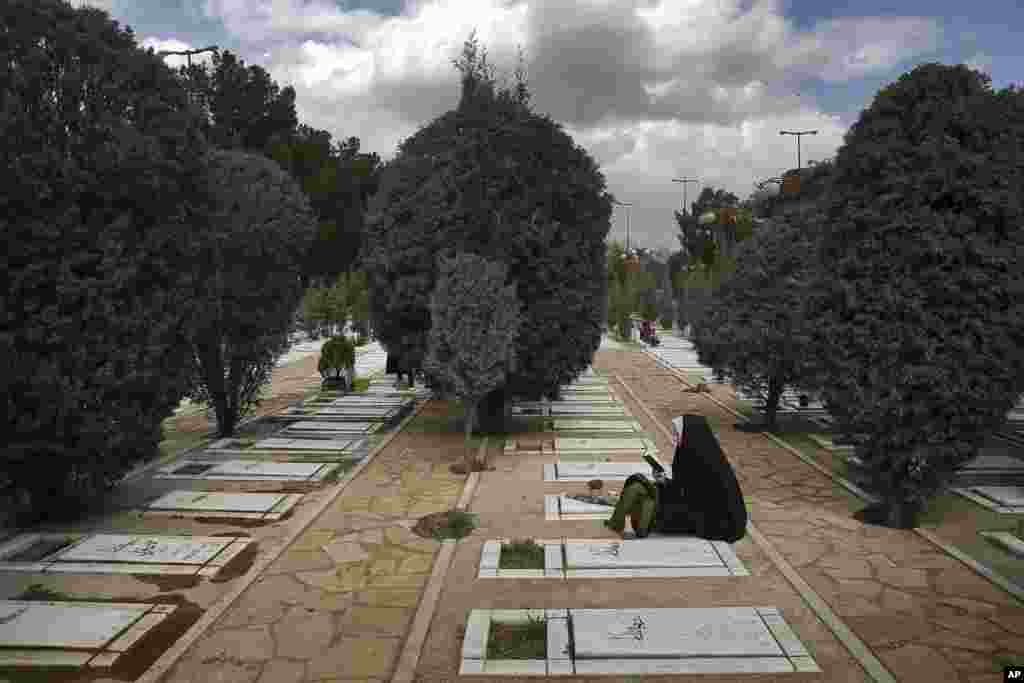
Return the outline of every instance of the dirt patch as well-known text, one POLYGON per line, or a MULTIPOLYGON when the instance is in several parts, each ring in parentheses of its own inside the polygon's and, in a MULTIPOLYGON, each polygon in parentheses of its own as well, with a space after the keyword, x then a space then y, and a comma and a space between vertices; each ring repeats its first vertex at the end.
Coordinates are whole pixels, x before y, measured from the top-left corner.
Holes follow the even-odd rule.
POLYGON ((177 605, 177 609, 158 625, 148 631, 126 654, 122 655, 113 667, 105 669, 75 669, 64 667, 33 668, 13 667, 0 667, 0 678, 19 683, 90 683, 103 680, 135 681, 175 642, 200 618, 204 610, 180 594, 160 595, 144 599, 136 597, 103 598, 90 596, 71 596, 44 589, 37 585, 31 587, 14 600, 56 600, 74 602, 92 602, 177 605))
MULTIPOLYGON (((240 577, 246 574, 252 566, 259 555, 259 542, 253 542, 249 546, 230 561, 215 577, 211 579, 211 583, 223 583, 240 577)), ((226 536, 230 534, 223 534, 226 536)))
POLYGON ((286 521, 291 518, 294 510, 291 510, 280 518, 275 520, 257 519, 241 519, 226 517, 207 516, 190 518, 182 516, 182 518, 191 519, 199 523, 208 524, 214 524, 224 526, 231 526, 239 528, 257 528, 277 523, 286 521))
POLYGON ((197 575, 171 575, 149 574, 132 574, 131 576, 141 582, 156 586, 163 593, 187 590, 195 587, 199 585, 201 578, 197 575))

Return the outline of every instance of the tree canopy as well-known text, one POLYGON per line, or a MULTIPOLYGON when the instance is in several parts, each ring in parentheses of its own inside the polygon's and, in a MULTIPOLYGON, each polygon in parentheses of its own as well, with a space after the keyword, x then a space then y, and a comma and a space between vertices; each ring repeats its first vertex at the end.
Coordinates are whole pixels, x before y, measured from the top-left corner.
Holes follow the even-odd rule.
POLYGON ((862 440, 856 453, 866 464, 860 480, 887 501, 874 513, 891 520, 900 507, 919 505, 940 488, 954 470, 976 455, 982 440, 998 426, 1022 390, 1024 329, 1024 232, 1021 228, 1024 187, 1024 129, 1012 106, 1013 95, 991 93, 988 76, 961 66, 925 64, 881 90, 848 133, 835 161, 831 196, 822 209, 805 219, 821 231, 820 272, 809 301, 816 324, 810 336, 815 380, 842 434, 862 440))
POLYGON ((694 342, 701 363, 729 376, 733 384, 748 391, 765 392, 768 429, 776 429, 776 414, 783 391, 797 382, 806 372, 802 362, 808 352, 807 325, 812 324, 806 317, 804 304, 815 261, 816 239, 803 224, 779 221, 742 244, 737 253, 736 270, 730 280, 712 294, 708 307, 695 329, 694 342))
POLYGON ((372 204, 373 219, 368 227, 365 260, 370 286, 371 313, 377 334, 389 352, 422 358, 431 324, 428 299, 437 279, 436 255, 448 250, 469 253, 506 264, 525 314, 517 343, 518 366, 505 386, 510 392, 529 397, 551 395, 588 366, 600 342, 607 290, 604 241, 610 228, 612 201, 594 161, 554 121, 531 112, 520 96, 510 91, 495 92, 483 59, 476 58, 472 39, 463 54, 463 94, 458 108, 434 120, 401 144, 398 156, 383 169, 380 189, 372 204))
POLYGON ((187 385, 187 325, 203 311, 191 295, 193 263, 208 237, 192 227, 206 211, 198 178, 207 144, 184 89, 162 61, 137 46, 133 34, 97 8, 76 9, 55 0, 11 0, 0 5, 0 23, 7 28, 0 50, 0 161, 8 171, 0 195, 0 222, 7 260, 0 277, 4 290, 0 328, 1 383, 6 407, 2 427, 2 484, 6 494, 14 494, 26 523, 36 515, 59 516, 94 501, 139 460, 155 455, 161 436, 161 422, 172 413, 187 385))
POLYGON ((440 386, 460 399, 465 406, 465 428, 467 443, 472 433, 477 405, 486 395, 504 385, 516 362, 516 341, 520 323, 520 308, 514 285, 507 282, 508 266, 467 253, 460 253, 451 258, 440 257, 439 275, 430 303, 432 324, 428 337, 428 348, 423 369, 438 381, 440 386))
POLYGON ((239 418, 259 402, 258 391, 266 383, 278 357, 287 347, 293 314, 303 295, 300 281, 301 261, 315 235, 315 218, 306 198, 292 178, 270 159, 238 151, 213 150, 204 160, 204 187, 215 206, 208 218, 208 230, 216 242, 197 266, 201 285, 196 295, 205 305, 206 314, 195 324, 193 370, 196 381, 188 397, 214 405, 221 436, 231 436, 239 418))

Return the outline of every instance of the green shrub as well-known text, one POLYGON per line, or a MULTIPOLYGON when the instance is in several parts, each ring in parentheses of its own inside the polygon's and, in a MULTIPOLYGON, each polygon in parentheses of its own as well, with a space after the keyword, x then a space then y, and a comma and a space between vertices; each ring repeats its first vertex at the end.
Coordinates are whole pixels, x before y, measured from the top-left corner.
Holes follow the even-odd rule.
POLYGON ((344 336, 333 337, 325 343, 321 350, 321 354, 318 364, 318 371, 324 379, 337 379, 346 371, 352 371, 355 363, 355 346, 351 340, 344 336))

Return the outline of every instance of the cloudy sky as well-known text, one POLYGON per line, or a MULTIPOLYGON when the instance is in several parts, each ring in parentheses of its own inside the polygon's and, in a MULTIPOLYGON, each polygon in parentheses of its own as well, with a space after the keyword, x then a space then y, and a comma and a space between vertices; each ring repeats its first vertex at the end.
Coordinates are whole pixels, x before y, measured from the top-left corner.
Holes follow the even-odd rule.
MULTIPOLYGON (((280 86, 293 85, 299 121, 331 132, 336 139, 359 136, 364 149, 392 159, 399 141, 458 103, 458 73, 451 64, 474 28, 500 76, 512 77, 518 47, 522 47, 535 110, 550 115, 596 158, 615 197, 634 206, 617 209, 611 237, 624 239, 628 210, 633 245, 677 248, 672 211, 682 206, 683 185, 670 182, 674 176, 699 179, 686 185, 690 201, 704 184, 724 188, 745 199, 759 182, 797 166, 797 138, 778 134, 780 130, 818 130, 801 141, 803 163, 833 157, 846 131, 878 90, 921 62, 964 63, 989 73, 996 89, 1024 81, 1024 54, 1013 28, 1024 25, 1024 4, 1016 0, 903 0, 899 2, 798 0, 219 0, 71 0, 103 8, 117 21, 132 28, 141 46, 175 50, 216 45, 266 69, 280 86)), ((183 58, 167 57, 175 67, 183 58)))

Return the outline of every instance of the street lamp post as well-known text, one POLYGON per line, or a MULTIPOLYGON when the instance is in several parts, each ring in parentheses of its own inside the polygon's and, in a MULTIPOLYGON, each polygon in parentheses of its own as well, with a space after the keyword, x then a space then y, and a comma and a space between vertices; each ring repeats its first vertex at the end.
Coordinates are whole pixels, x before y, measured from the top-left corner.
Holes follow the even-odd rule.
POLYGON ((156 53, 156 56, 163 57, 172 55, 185 56, 187 57, 189 70, 191 67, 191 56, 194 54, 198 54, 206 52, 214 52, 219 50, 218 46, 213 45, 208 47, 194 50, 174 51, 160 51, 156 53))
MULTIPOLYGON (((219 50, 218 46, 212 45, 207 47, 195 50, 173 51, 160 51, 155 54, 160 58, 172 55, 187 56, 189 79, 191 82, 192 72, 191 56, 195 54, 199 54, 207 52, 215 52, 219 50)), ((191 102, 192 98, 191 86, 188 92, 189 101, 191 102)))
POLYGON ((808 131, 802 131, 798 132, 792 131, 780 131, 780 135, 793 135, 797 137, 798 145, 798 165, 797 169, 799 170, 801 166, 801 145, 800 147, 801 136, 810 134, 811 135, 816 135, 818 131, 816 130, 810 130, 808 131))
POLYGON ((629 208, 633 205, 630 203, 620 202, 616 200, 614 203, 617 205, 627 207, 626 236, 626 255, 629 256, 630 246, 630 215, 629 208))
POLYGON ((683 214, 686 215, 686 184, 692 182, 697 182, 697 179, 673 178, 671 182, 681 183, 683 186, 683 214))

